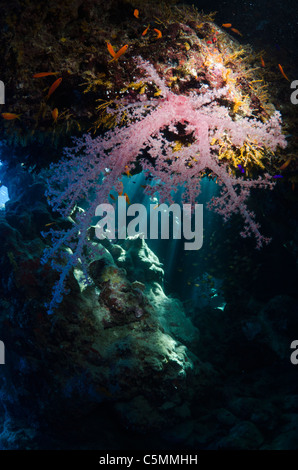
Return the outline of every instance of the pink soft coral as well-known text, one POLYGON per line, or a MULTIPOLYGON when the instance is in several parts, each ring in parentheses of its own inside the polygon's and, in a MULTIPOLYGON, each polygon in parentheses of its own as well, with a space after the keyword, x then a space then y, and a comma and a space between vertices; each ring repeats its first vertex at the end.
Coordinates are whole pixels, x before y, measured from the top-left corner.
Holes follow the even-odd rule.
MULTIPOLYGON (((247 139, 254 142, 260 147, 274 151, 277 146, 286 147, 286 141, 281 132, 281 119, 278 111, 265 123, 253 118, 241 118, 235 121, 229 114, 229 109, 222 104, 227 99, 229 91, 227 87, 212 90, 203 85, 198 94, 193 92, 186 95, 177 95, 170 90, 150 63, 138 57, 136 63, 147 75, 142 81, 153 82, 160 91, 154 96, 139 95, 133 102, 131 98, 123 98, 117 102, 119 122, 121 113, 126 113, 127 123, 107 132, 103 137, 92 138, 89 133, 78 139, 74 139, 75 146, 65 150, 65 156, 59 163, 51 167, 52 173, 48 181, 49 186, 47 194, 50 200, 50 204, 64 216, 70 215, 78 203, 83 200, 91 201, 87 209, 76 216, 76 225, 66 232, 51 231, 54 244, 45 254, 44 261, 55 258, 64 245, 71 246, 72 252, 67 256, 66 266, 55 262, 55 267, 63 272, 54 294, 59 298, 67 273, 79 260, 83 263, 85 272, 87 263, 83 248, 86 243, 88 230, 97 205, 108 200, 109 193, 113 187, 118 188, 121 175, 128 169, 133 168, 137 158, 145 171, 149 171, 154 178, 154 185, 147 187, 146 192, 151 195, 157 191, 161 202, 165 201, 172 202, 174 193, 179 187, 184 186, 183 201, 194 204, 200 190, 200 179, 207 172, 217 176, 217 180, 222 189, 220 196, 213 199, 210 206, 227 220, 233 213, 240 213, 244 220, 243 236, 255 235, 258 248, 268 241, 260 232, 253 213, 248 210, 246 203, 251 187, 274 187, 269 175, 253 180, 233 176, 228 164, 218 160, 218 147, 210 144, 218 139, 226 138, 236 147, 241 147, 247 139), (173 153, 173 142, 182 129, 185 136, 189 137, 188 146, 181 146, 173 153)), ((109 113, 117 112, 110 108, 109 113)))

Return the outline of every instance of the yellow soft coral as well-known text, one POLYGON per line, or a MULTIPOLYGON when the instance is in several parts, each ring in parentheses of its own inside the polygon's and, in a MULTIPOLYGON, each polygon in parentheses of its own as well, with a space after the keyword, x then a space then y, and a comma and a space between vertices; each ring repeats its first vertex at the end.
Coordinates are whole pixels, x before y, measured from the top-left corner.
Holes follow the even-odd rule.
POLYGON ((219 148, 218 155, 219 160, 228 161, 230 166, 238 169, 240 164, 244 168, 247 174, 250 174, 252 170, 256 167, 263 169, 265 169, 264 163, 267 158, 268 162, 272 156, 272 152, 264 147, 259 146, 257 143, 258 142, 246 140, 240 148, 234 147, 228 139, 224 138, 223 140, 219 139, 218 140, 214 139, 211 143, 212 146, 216 144, 219 148))

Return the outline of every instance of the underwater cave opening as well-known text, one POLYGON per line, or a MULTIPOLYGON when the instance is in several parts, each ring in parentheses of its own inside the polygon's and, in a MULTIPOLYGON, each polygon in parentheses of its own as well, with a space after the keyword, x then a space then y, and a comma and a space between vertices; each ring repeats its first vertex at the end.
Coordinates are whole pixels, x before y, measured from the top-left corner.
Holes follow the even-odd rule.
MULTIPOLYGON (((214 233, 220 233, 222 229, 222 222, 221 217, 212 211, 208 210, 207 205, 213 197, 217 196, 220 189, 216 181, 204 176, 201 181, 201 192, 196 203, 203 204, 204 221, 203 236, 203 244, 202 248, 196 251, 188 251, 184 249, 184 239, 175 239, 171 236, 167 239, 150 239, 150 236, 146 241, 149 247, 157 256, 162 263, 165 271, 165 291, 169 294, 176 292, 181 300, 192 299, 194 295, 194 290, 197 291, 197 279, 202 277, 208 275, 211 261, 209 256, 210 250, 215 250, 212 246, 212 237, 214 233)), ((143 172, 131 177, 123 177, 123 189, 129 196, 131 203, 138 202, 145 205, 148 209, 152 201, 158 205, 158 195, 151 197, 143 192, 148 180, 143 172)), ((181 204, 181 197, 183 192, 183 188, 178 188, 174 199, 176 203, 181 204)), ((170 214, 170 234, 172 235, 173 220, 170 214)), ((154 187, 154 182, 150 180, 150 185, 154 187)))

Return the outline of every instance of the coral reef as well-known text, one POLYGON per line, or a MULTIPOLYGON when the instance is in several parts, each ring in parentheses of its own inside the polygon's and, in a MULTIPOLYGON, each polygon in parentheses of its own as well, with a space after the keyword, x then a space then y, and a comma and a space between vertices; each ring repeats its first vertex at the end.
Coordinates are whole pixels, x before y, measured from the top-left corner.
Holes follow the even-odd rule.
MULTIPOLYGON (((51 206, 64 217, 72 215, 81 201, 92 201, 86 210, 76 215, 76 224, 67 232, 50 229, 53 247, 46 252, 43 261, 55 260, 51 264, 63 273, 54 289, 53 298, 49 308, 50 312, 61 300, 64 289, 64 283, 70 269, 81 261, 88 283, 87 264, 88 260, 84 254, 84 249, 87 242, 89 228, 98 204, 107 201, 111 190, 119 187, 119 179, 125 171, 133 171, 137 162, 153 179, 154 184, 146 186, 145 192, 152 196, 157 192, 161 202, 168 201, 173 202, 173 193, 183 186, 183 201, 194 205, 200 192, 200 180, 206 173, 216 178, 223 190, 219 197, 213 198, 211 206, 227 220, 235 213, 240 213, 244 220, 244 229, 241 233, 242 237, 255 236, 258 248, 270 240, 259 233, 259 225, 255 222, 253 212, 249 210, 246 203, 252 187, 273 187, 268 174, 253 181, 233 176, 230 164, 217 159, 226 160, 229 152, 234 153, 233 147, 241 149, 241 155, 245 160, 243 166, 250 165, 249 155, 243 153, 242 148, 249 145, 248 141, 255 143, 251 146, 251 153, 263 155, 266 149, 275 150, 278 145, 285 148, 286 142, 280 130, 280 117, 276 111, 266 123, 246 118, 234 120, 228 115, 226 107, 220 105, 220 100, 228 100, 231 90, 228 86, 213 91, 201 89, 194 93, 178 95, 170 90, 151 65, 139 58, 137 62, 139 68, 145 69, 146 79, 141 79, 141 83, 149 83, 160 91, 152 96, 144 94, 136 101, 124 98, 117 101, 118 125, 122 120, 121 115, 124 114, 127 124, 109 131, 104 136, 93 140, 89 134, 75 140, 76 146, 65 151, 65 157, 57 164, 51 167, 47 195, 51 206), (64 244, 72 249, 63 265, 56 261, 64 244), (182 138, 188 142, 188 146, 182 145, 173 152, 172 142, 182 138), (229 150, 222 152, 217 143, 225 140, 229 150), (138 158, 143 150, 150 157, 138 158), (75 243, 76 232, 80 234, 79 241, 75 243), (169 131, 172 135, 169 140, 169 131)), ((106 108, 108 113, 115 112, 110 108, 106 108)))
POLYGON ((8 188, 10 200, 0 210, 0 339, 5 343, 6 363, 0 366, 0 448, 5 449, 150 449, 154 450, 245 449, 297 449, 298 404, 297 371, 289 360, 289 345, 297 328, 297 160, 296 111, 290 103, 288 82, 280 73, 276 64, 281 61, 287 74, 293 77, 294 65, 290 68, 276 56, 245 45, 245 38, 217 25, 214 16, 169 0, 53 1, 12 0, 1 9, 0 19, 2 60, 0 75, 6 86, 6 104, 0 110, 21 115, 12 120, 0 117, 1 158, 0 181, 8 188), (194 201, 207 178, 216 181, 223 193, 213 201, 213 208, 228 218, 237 211, 243 217, 233 217, 205 242, 207 251, 178 258, 179 250, 171 252, 173 268, 171 284, 162 252, 156 255, 148 242, 137 236, 115 242, 95 238, 93 217, 96 203, 111 200, 111 191, 124 192, 120 179, 147 171, 144 193, 152 197, 159 188, 159 201, 172 198, 178 184, 184 184, 186 202, 194 201), (262 234, 272 235, 273 242, 258 252, 248 241, 234 235, 243 229, 243 221, 259 243, 266 242, 262 234), (272 187, 275 176, 277 183, 273 191, 262 191, 262 198, 254 187, 272 187), (109 50, 120 51, 127 44, 125 52, 113 62, 109 50), (261 233, 251 212, 263 223, 261 233), (134 8, 139 8, 140 18, 133 16, 134 8), (56 285, 56 298, 52 299, 52 286, 56 285), (52 235, 51 242, 40 233, 52 235), (260 64, 264 55, 266 68, 260 64))

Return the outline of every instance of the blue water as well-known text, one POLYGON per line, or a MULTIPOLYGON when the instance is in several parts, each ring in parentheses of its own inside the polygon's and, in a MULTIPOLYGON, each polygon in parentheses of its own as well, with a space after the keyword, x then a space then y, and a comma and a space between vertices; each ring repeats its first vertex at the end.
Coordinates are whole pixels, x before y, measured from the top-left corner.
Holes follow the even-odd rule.
POLYGON ((0 210, 9 199, 8 194, 7 187, 3 186, 0 189, 0 210))
MULTIPOLYGON (((4 208, 4 205, 9 199, 7 187, 6 187, 3 185, 1 185, 1 179, 0 181, 0 210, 4 208)), ((0 160, 0 167, 2 166, 2 162, 0 160)))

